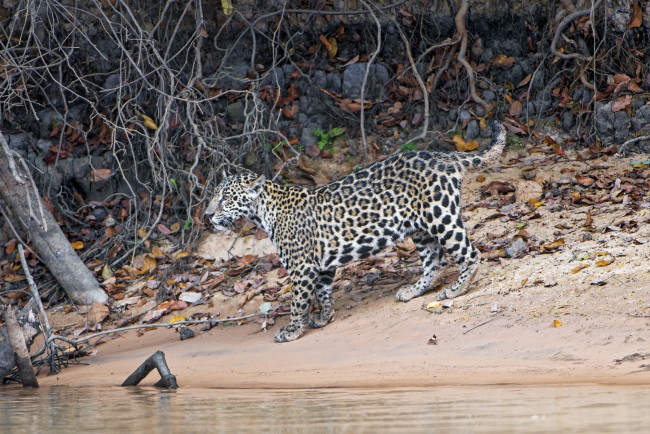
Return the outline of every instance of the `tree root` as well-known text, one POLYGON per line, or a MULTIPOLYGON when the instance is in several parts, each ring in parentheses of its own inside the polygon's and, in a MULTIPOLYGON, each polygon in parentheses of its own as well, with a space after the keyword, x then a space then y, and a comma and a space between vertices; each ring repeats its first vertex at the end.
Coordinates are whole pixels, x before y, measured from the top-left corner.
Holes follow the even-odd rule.
POLYGON ((441 76, 448 68, 456 53, 456 45, 460 44, 457 54, 456 59, 464 68, 467 74, 468 85, 469 89, 469 95, 472 100, 487 109, 488 105, 476 92, 476 72, 465 57, 468 43, 468 36, 465 23, 469 6, 469 0, 462 0, 461 5, 456 14, 454 20, 456 27, 456 31, 452 43, 443 44, 451 46, 451 50, 446 53, 444 65, 437 71, 434 80, 432 90, 436 88, 441 76))

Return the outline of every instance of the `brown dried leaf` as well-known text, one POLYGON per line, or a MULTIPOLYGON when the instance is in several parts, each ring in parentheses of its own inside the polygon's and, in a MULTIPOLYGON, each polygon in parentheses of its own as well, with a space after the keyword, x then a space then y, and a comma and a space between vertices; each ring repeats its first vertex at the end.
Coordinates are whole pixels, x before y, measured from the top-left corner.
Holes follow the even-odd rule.
POLYGON ((627 27, 629 29, 633 28, 640 27, 642 23, 643 17, 642 11, 640 6, 638 0, 635 1, 632 6, 631 18, 629 23, 627 27))
POLYGON ((501 54, 497 56, 493 62, 493 65, 500 68, 504 69, 508 69, 513 66, 513 65, 515 61, 514 57, 509 57, 504 54, 501 54))
POLYGON ((509 113, 510 116, 514 117, 518 117, 521 115, 522 111, 522 103, 518 100, 514 100, 510 106, 509 113))
POLYGON ((549 253, 557 251, 559 248, 565 245, 565 242, 563 238, 561 238, 549 243, 544 243, 540 246, 540 250, 544 253, 549 253))
POLYGON ((631 103, 632 99, 632 95, 626 95, 614 100, 614 101, 612 105, 612 110, 613 112, 617 112, 626 109, 631 103))
POLYGON ((107 306, 101 303, 97 302, 93 302, 89 310, 88 315, 88 321, 92 324, 99 324, 108 316, 110 312, 107 306))
POLYGON ((111 169, 95 169, 91 170, 88 176, 89 181, 94 182, 102 181, 106 180, 110 177, 111 173, 111 169))
POLYGON ((167 235, 171 234, 171 231, 163 224, 161 223, 157 225, 157 228, 162 234, 167 235))

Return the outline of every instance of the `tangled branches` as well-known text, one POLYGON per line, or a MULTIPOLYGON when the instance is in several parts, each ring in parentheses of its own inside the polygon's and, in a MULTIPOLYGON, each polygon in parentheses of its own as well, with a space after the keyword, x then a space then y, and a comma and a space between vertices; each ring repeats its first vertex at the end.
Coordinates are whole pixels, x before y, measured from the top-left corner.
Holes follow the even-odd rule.
MULTIPOLYGON (((85 241, 92 245, 83 252, 86 258, 98 258, 114 265, 125 260, 155 235, 157 226, 163 219, 179 222, 186 230, 180 231, 177 241, 184 245, 196 237, 206 186, 213 176, 211 171, 222 165, 237 166, 249 155, 257 154, 257 165, 268 167, 273 150, 266 145, 283 139, 275 130, 273 118, 253 85, 228 86, 228 56, 209 59, 210 77, 205 77, 207 27, 202 1, 194 0, 181 4, 161 1, 156 3, 93 0, 83 9, 58 1, 20 3, 0 36, 0 109, 9 128, 30 124, 40 133, 40 154, 28 158, 40 173, 41 188, 55 200, 71 230, 79 222, 82 208, 105 207, 122 200, 122 214, 112 209, 112 217, 98 226, 104 236, 94 239, 88 234, 85 241), (241 100, 244 109, 229 123, 224 120, 226 101, 241 100), (90 204, 74 194, 79 188, 87 198, 101 198, 103 205, 90 204), (116 192, 105 198, 100 192, 116 192)), ((211 11, 210 22, 223 21, 223 16, 211 11)))

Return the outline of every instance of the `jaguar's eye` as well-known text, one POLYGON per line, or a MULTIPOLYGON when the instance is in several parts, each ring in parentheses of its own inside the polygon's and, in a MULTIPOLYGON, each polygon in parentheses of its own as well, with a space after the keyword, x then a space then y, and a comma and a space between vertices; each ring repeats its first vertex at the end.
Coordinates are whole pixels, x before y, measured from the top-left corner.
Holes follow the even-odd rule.
POLYGON ((223 195, 222 197, 222 201, 229 200, 230 196, 229 198, 229 195, 223 195))

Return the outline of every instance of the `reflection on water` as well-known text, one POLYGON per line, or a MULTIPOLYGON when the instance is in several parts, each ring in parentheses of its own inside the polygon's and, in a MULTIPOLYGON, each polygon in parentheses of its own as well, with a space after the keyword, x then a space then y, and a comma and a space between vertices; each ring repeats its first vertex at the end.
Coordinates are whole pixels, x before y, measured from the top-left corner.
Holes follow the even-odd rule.
POLYGON ((2 386, 0 390, 0 433, 63 432, 264 432, 386 432, 452 432, 650 432, 650 387, 588 386, 560 387, 532 387, 510 386, 413 388, 407 389, 328 389, 280 390, 182 389, 175 391, 164 391, 148 387, 138 388, 77 389, 60 387, 26 390, 12 386, 2 386))

